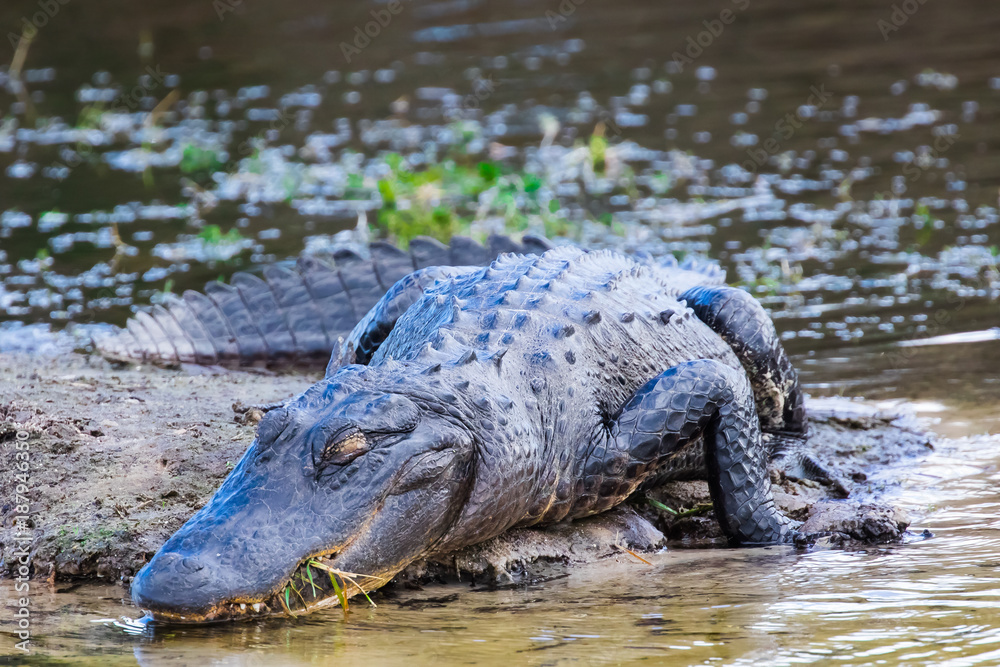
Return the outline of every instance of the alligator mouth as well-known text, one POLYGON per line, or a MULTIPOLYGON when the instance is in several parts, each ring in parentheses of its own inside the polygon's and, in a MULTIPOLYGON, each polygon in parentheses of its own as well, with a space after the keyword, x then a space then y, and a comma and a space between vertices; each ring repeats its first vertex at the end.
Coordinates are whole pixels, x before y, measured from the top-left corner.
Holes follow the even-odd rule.
POLYGON ((277 591, 256 599, 238 599, 220 603, 207 610, 181 612, 170 610, 144 610, 155 624, 201 624, 250 620, 284 615, 294 617, 321 609, 339 605, 346 611, 349 606, 348 598, 360 593, 374 606, 366 591, 380 587, 387 580, 379 577, 343 571, 335 566, 332 553, 312 556, 302 561, 293 573, 277 591))
POLYGON ((386 583, 386 579, 376 576, 347 572, 337 568, 331 555, 308 558, 302 562, 279 592, 268 600, 267 604, 272 608, 291 616, 295 616, 339 604, 346 612, 349 607, 348 599, 359 593, 365 597, 369 604, 375 606, 365 591, 375 589, 386 583))
POLYGON ((142 609, 146 614, 145 620, 150 620, 156 625, 174 625, 203 624, 255 619, 273 615, 277 612, 270 606, 270 602, 252 601, 232 601, 218 604, 207 611, 195 612, 178 612, 159 609, 154 610, 142 609))

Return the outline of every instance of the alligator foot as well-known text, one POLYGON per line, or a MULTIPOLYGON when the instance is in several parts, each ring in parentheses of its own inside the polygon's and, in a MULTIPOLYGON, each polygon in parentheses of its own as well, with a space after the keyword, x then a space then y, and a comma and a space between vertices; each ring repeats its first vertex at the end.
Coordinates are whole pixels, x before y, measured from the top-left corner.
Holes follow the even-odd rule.
POLYGON ((765 431, 777 430, 804 435, 807 425, 804 404, 804 396, 798 379, 798 375, 782 345, 771 320, 763 306, 751 295, 742 289, 725 286, 697 286, 680 295, 695 314, 730 345, 749 377, 756 401, 758 415, 765 431))
POLYGON ((837 497, 846 498, 850 496, 849 486, 845 479, 835 471, 823 465, 809 453, 807 438, 797 434, 775 433, 765 433, 763 437, 772 455, 772 467, 778 470, 786 477, 794 481, 811 480, 829 487, 837 497))
POLYGON ((256 404, 248 406, 238 402, 233 404, 232 408, 236 415, 233 420, 240 424, 249 425, 255 425, 259 423, 268 412, 284 407, 291 402, 294 397, 290 397, 282 401, 263 404, 256 404))

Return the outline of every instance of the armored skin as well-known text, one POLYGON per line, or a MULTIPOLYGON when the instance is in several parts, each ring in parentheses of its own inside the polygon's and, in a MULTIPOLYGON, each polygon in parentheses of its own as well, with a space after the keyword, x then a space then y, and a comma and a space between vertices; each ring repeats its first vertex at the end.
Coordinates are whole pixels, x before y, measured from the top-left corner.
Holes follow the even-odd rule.
POLYGON ((503 254, 487 267, 426 267, 398 281, 354 328, 335 352, 323 380, 264 417, 252 446, 206 506, 173 535, 133 581, 133 600, 158 621, 204 622, 310 610, 338 603, 339 588, 350 594, 379 587, 414 560, 484 541, 512 527, 545 524, 604 512, 639 490, 673 477, 707 478, 718 520, 732 545, 768 544, 791 540, 795 527, 773 507, 762 429, 790 438, 804 433, 805 419, 797 378, 762 307, 744 291, 720 285, 719 273, 638 262, 622 255, 563 247, 537 255, 503 254))
POLYGON ((130 319, 126 329, 114 335, 100 336, 93 342, 103 356, 115 361, 148 362, 171 368, 182 364, 219 365, 228 367, 297 365, 312 368, 329 358, 331 350, 397 281, 416 270, 438 266, 487 265, 502 252, 541 253, 553 246, 547 239, 527 235, 519 242, 505 236, 492 235, 485 247, 470 238, 455 236, 448 246, 426 236, 413 239, 405 252, 385 242, 376 242, 363 249, 340 248, 328 259, 304 254, 292 266, 277 264, 265 267, 260 275, 238 271, 229 283, 209 282, 202 293, 188 289, 181 298, 167 293, 165 302, 130 319))

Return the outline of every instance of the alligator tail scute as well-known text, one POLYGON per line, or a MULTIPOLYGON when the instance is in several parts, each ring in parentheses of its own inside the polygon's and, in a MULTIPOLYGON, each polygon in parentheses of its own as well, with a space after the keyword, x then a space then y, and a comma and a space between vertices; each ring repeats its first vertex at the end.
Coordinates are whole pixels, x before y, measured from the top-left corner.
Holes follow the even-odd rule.
POLYGON ((96 349, 108 360, 174 367, 184 364, 232 366, 315 366, 326 361, 335 347, 395 283, 416 270, 434 266, 484 266, 503 252, 540 254, 553 246, 547 239, 527 235, 520 241, 494 234, 485 246, 467 237, 454 237, 448 246, 428 237, 413 238, 407 252, 381 241, 370 244, 367 257, 347 248, 334 252, 331 262, 312 256, 301 255, 294 266, 267 266, 261 276, 238 271, 228 284, 213 281, 205 285, 204 293, 187 290, 182 297, 168 295, 163 304, 136 314, 121 331, 94 337, 96 349))

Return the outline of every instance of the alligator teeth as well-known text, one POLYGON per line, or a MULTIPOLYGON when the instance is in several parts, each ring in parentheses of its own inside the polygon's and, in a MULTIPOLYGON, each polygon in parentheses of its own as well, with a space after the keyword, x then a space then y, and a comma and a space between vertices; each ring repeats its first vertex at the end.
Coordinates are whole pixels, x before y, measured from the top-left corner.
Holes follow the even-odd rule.
POLYGON ((239 606, 241 611, 245 611, 246 609, 246 604, 242 603, 241 602, 239 606))
POLYGON ((254 603, 252 606, 253 611, 256 612, 260 612, 261 608, 261 603, 254 603))

